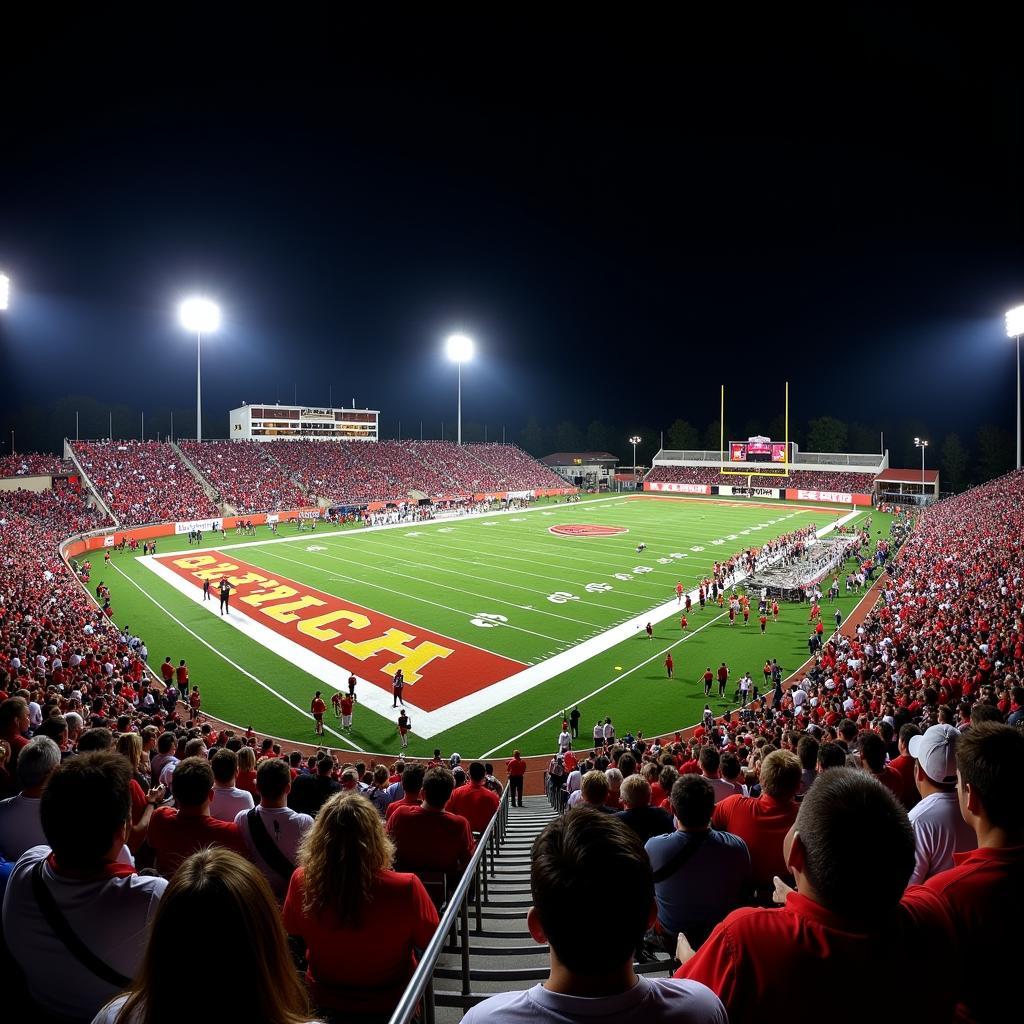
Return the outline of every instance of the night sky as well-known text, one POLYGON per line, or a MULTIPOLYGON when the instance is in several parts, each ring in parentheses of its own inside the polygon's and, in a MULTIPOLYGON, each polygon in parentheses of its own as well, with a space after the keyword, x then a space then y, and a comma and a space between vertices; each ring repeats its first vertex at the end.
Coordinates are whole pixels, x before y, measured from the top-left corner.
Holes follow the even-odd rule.
POLYGON ((959 10, 956 21, 861 4, 808 19, 772 10, 762 23, 731 7, 716 24, 633 5, 599 17, 593 4, 555 19, 544 7, 367 15, 307 13, 304 5, 230 8, 230 14, 178 5, 107 16, 90 9, 31 26, 5 24, 0 44, 0 267, 13 277, 13 307, 0 321, 1 428, 39 433, 28 410, 74 394, 146 411, 148 433, 166 425, 167 410, 194 407, 195 344, 176 325, 176 300, 197 289, 222 303, 225 328, 203 348, 206 432, 226 433, 226 411, 243 400, 318 403, 352 401, 382 410, 382 435, 454 432, 455 370, 443 357, 443 337, 457 328, 476 338, 479 358, 464 374, 464 420, 517 436, 531 415, 545 425, 602 420, 622 436, 639 429, 652 439, 680 416, 703 430, 717 416, 718 384, 730 386, 731 433, 781 412, 782 380, 791 379, 796 422, 829 413, 885 436, 896 463, 913 459, 912 434, 972 436, 983 423, 1014 426, 1013 347, 1003 334, 1003 310, 1024 300, 1024 97, 1019 26, 959 10))

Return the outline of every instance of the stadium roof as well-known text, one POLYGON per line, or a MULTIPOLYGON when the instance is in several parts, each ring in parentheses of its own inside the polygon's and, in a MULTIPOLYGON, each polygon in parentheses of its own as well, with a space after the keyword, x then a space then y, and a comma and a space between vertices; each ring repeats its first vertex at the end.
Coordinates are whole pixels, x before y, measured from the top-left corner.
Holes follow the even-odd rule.
POLYGON ((608 462, 616 465, 620 458, 608 452, 594 451, 583 451, 581 452, 557 452, 540 459, 543 464, 551 466, 565 466, 577 464, 576 460, 581 460, 582 464, 608 462))
MULTIPOLYGON (((875 478, 877 482, 887 482, 922 483, 922 469, 902 469, 888 468, 875 478)), ((926 484, 935 484, 938 480, 939 474, 938 470, 925 469, 923 475, 926 484)))

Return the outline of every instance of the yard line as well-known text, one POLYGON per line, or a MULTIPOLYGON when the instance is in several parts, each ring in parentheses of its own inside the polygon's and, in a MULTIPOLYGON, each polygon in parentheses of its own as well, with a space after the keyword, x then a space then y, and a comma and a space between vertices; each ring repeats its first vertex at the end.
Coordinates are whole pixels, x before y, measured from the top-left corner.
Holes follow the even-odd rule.
MULTIPOLYGON (((672 643, 655 654, 613 678, 588 694, 572 701, 566 702, 565 706, 576 705, 590 699, 611 686, 654 661, 665 656, 670 651, 699 633, 725 616, 726 612, 721 612, 706 623, 672 643)), ((485 759, 550 722, 561 717, 562 712, 558 711, 527 729, 480 755, 480 759, 485 759)))
MULTIPOLYGON (((135 587, 167 616, 198 641, 235 669, 275 696, 304 717, 313 721, 312 714, 304 710, 266 683, 232 660, 189 627, 150 594, 113 561, 109 564, 135 587)), ((358 752, 365 753, 363 748, 325 724, 324 729, 358 752)))

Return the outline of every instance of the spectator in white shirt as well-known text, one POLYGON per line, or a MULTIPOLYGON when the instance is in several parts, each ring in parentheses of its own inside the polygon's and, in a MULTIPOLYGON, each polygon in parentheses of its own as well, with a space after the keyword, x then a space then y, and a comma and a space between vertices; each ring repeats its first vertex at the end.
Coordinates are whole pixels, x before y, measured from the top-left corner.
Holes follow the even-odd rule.
POLYGON ((262 799, 254 811, 240 811, 234 820, 242 835, 252 861, 267 879, 278 900, 283 901, 295 866, 300 843, 315 821, 310 815, 296 812, 286 805, 291 786, 291 773, 288 765, 281 760, 267 759, 262 762, 257 771, 257 785, 262 799), (266 838, 261 834, 257 842, 253 832, 262 825, 266 838), (280 855, 270 853, 266 846, 270 842, 280 855), (267 852, 269 857, 264 857, 261 848, 267 852))
POLYGON ((738 791, 734 784, 721 778, 720 771, 721 755, 715 748, 706 746, 701 749, 699 759, 702 774, 711 785, 715 793, 715 803, 717 804, 727 797, 736 795, 738 791))
POLYGON ((130 765, 122 755, 108 751, 77 755, 65 761, 52 775, 41 797, 41 820, 48 844, 25 851, 12 872, 3 902, 3 931, 11 955, 21 969, 38 1012, 71 1020, 88 1020, 109 1000, 125 988, 135 974, 143 954, 140 937, 145 934, 167 882, 159 877, 140 877, 131 866, 117 862, 124 845, 131 816, 130 765), (46 899, 96 961, 87 966, 55 932, 34 891, 40 884, 46 899))
POLYGON ((558 743, 559 752, 563 754, 567 752, 571 748, 572 742, 571 734, 568 730, 564 730, 559 734, 558 743))
POLYGON ((953 854, 975 849, 977 845, 976 835, 962 817, 956 790, 957 770, 955 751, 961 733, 951 725, 933 725, 923 735, 913 736, 908 743, 908 753, 915 758, 914 777, 921 799, 908 813, 915 837, 915 868, 908 884, 920 884, 937 873, 953 867, 953 854))
POLYGON ((21 791, 16 795, 0 802, 0 855, 13 863, 27 850, 46 843, 40 819, 40 798, 46 783, 61 761, 61 753, 57 743, 45 736, 36 736, 25 745, 18 759, 16 769, 21 791))
POLYGON ((216 751, 210 761, 214 777, 213 795, 210 807, 210 815, 222 821, 233 822, 239 813, 252 809, 254 802, 251 794, 235 786, 238 769, 237 755, 234 751, 223 748, 216 751))

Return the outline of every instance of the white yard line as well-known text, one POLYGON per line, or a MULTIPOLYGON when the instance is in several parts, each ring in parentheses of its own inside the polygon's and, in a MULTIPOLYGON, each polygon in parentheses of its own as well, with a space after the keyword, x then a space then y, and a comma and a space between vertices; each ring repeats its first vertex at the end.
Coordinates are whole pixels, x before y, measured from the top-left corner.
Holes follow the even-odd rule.
MULTIPOLYGON (((263 688, 303 716, 313 721, 311 713, 304 710, 265 682, 235 662, 190 628, 112 561, 111 566, 142 593, 168 617, 185 631, 236 670, 263 688)), ((190 598, 196 589, 176 574, 151 558, 138 559, 144 561, 149 569, 190 598), (191 590, 176 586, 179 581, 191 590)), ((253 638, 282 657, 307 671, 292 651, 276 650, 273 645, 254 636, 253 638)), ((343 743, 362 753, 366 752, 353 741, 325 725, 324 728, 343 743)), ((239 629, 238 614, 230 616, 230 624, 239 629)), ((319 678, 318 672, 312 671, 313 676, 319 678)), ((204 602, 212 606, 217 602, 204 602)), ((336 688, 341 689, 343 684, 339 683, 336 688)), ((347 673, 344 684, 347 689, 347 673)), ((269 628, 267 632, 275 635, 269 628)))

